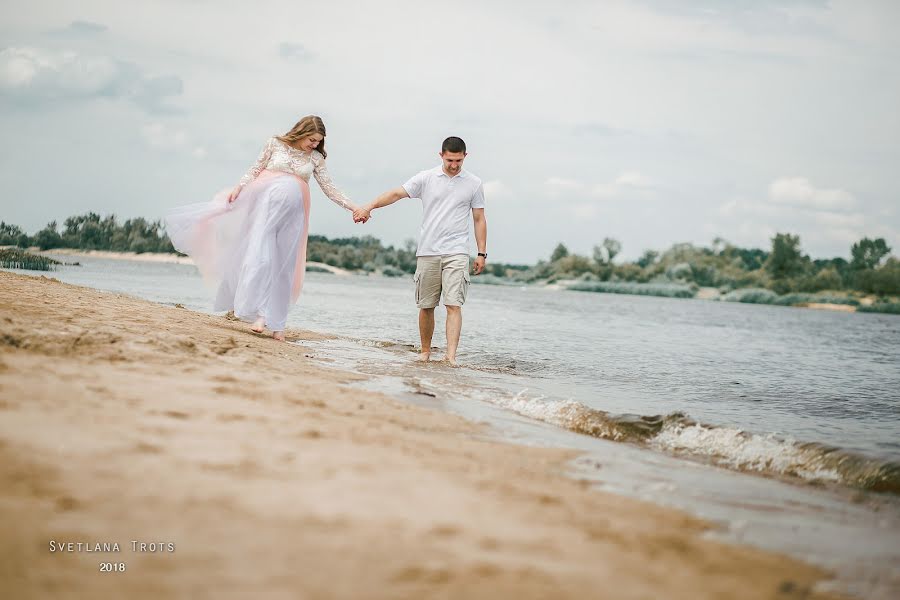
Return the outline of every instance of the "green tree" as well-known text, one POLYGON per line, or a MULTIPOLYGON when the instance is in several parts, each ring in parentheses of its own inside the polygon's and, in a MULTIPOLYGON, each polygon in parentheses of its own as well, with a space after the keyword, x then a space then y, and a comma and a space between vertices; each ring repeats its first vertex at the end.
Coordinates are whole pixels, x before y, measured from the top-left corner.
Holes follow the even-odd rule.
POLYGON ((621 251, 622 246, 620 242, 612 238, 607 237, 603 241, 601 246, 594 246, 593 251, 593 255, 594 261, 601 265, 607 264, 611 264, 617 254, 618 255, 621 251))
POLYGON ((900 260, 890 257, 883 265, 875 269, 869 269, 859 272, 857 279, 857 285, 862 291, 882 295, 896 295, 900 294, 900 260))
POLYGON ((645 268, 653 264, 658 260, 659 256, 659 252, 652 250, 645 250, 641 257, 635 262, 640 268, 645 268))
POLYGON ((63 247, 63 242, 61 237, 57 230, 57 222, 54 220, 49 223, 45 228, 37 233, 34 237, 34 242, 40 249, 45 250, 55 248, 63 247))
POLYGON ((753 271, 763 267, 768 258, 769 253, 761 249, 747 249, 729 245, 722 250, 721 255, 733 261, 737 260, 741 269, 748 271, 753 271))
POLYGON ((555 262, 569 255, 569 252, 565 245, 560 242, 556 247, 551 255, 550 260, 551 262, 555 262))
POLYGON ((22 229, 16 225, 8 224, 4 222, 0 222, 0 246, 7 245, 18 245, 19 240, 25 235, 22 229))
POLYGON ((872 240, 866 237, 851 246, 851 259, 850 266, 852 270, 857 271, 876 268, 883 259, 890 254, 891 248, 887 246, 884 238, 879 238, 872 240))
POLYGON ((817 292, 825 290, 839 290, 842 286, 842 279, 835 266, 829 266, 820 270, 814 275, 802 278, 797 287, 798 291, 803 292, 817 292))
POLYGON ((778 233, 772 240, 772 251, 766 262, 766 268, 774 279, 787 279, 801 272, 803 263, 800 247, 800 240, 798 235, 778 233))
POLYGON ((609 263, 612 263, 615 257, 620 253, 622 249, 622 245, 619 241, 612 238, 605 238, 603 242, 603 246, 606 252, 609 263))
POLYGON ((557 273, 561 275, 570 276, 576 276, 588 272, 593 272, 594 265, 587 257, 575 254, 571 254, 560 259, 556 263, 557 273))
POLYGON ((627 281, 640 281, 643 275, 642 268, 638 265, 634 263, 625 263, 627 264, 619 265, 614 267, 613 273, 617 279, 627 281))

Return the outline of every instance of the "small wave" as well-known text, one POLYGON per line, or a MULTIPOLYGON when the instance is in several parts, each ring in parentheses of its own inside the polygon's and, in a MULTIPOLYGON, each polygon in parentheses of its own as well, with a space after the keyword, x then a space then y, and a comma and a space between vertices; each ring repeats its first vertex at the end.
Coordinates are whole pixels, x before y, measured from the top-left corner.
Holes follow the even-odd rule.
POLYGON ((416 346, 409 344, 386 340, 353 339, 353 341, 359 345, 369 347, 388 349, 402 349, 410 351, 416 351, 416 346))
POLYGON ((804 443, 770 434, 755 434, 729 427, 719 427, 695 422, 682 413, 648 416, 627 414, 617 415, 594 409, 572 400, 549 400, 542 396, 528 398, 526 389, 511 397, 498 399, 493 402, 520 414, 579 433, 613 441, 635 443, 673 454, 703 459, 719 466, 741 471, 750 471, 768 475, 787 477, 818 483, 837 483, 869 491, 884 492, 900 495, 900 464, 862 456, 837 448, 817 443, 804 443))
POLYGON ((654 436, 668 423, 693 423, 682 413, 650 416, 634 415, 614 415, 601 410, 593 409, 573 400, 549 400, 542 396, 528 398, 526 388, 510 398, 495 399, 494 403, 525 416, 531 417, 575 432, 615 441, 645 442, 654 436))
POLYGON ((527 374, 532 377, 543 377, 550 359, 538 360, 531 360, 504 354, 481 352, 465 353, 461 359, 465 367, 472 370, 483 372, 515 374, 527 374))

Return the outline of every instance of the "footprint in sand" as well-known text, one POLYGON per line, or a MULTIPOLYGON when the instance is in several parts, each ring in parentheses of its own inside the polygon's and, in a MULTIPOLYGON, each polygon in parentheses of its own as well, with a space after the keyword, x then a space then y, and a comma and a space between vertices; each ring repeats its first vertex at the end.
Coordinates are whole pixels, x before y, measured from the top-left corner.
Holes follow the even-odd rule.
POLYGON ((190 414, 179 411, 169 410, 171 411, 166 411, 161 414, 173 418, 183 420, 190 419, 190 414))

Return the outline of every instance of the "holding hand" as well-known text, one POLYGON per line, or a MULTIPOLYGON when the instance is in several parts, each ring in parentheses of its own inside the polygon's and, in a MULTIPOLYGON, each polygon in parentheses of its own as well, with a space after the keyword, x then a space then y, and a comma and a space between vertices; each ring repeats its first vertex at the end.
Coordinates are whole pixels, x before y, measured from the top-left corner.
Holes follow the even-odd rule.
POLYGON ((363 207, 357 207, 353 212, 353 219, 355 223, 366 223, 371 216, 371 211, 363 207))

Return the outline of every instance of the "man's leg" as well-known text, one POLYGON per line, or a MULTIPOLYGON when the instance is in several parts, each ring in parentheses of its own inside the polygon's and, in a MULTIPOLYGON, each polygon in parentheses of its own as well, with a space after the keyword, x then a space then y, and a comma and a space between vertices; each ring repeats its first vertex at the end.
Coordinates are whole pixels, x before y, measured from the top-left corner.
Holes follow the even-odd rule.
POLYGON ((445 307, 447 311, 446 324, 447 351, 446 358, 451 365, 456 365, 456 355, 460 337, 462 322, 462 315, 461 306, 455 306, 449 305, 445 307))
POLYGON ((435 323, 434 318, 434 309, 438 304, 441 292, 441 257, 437 256, 417 257, 417 270, 414 277, 416 289, 416 302, 419 309, 419 324, 421 347, 421 352, 418 360, 427 362, 430 358, 430 352, 435 323))
POLYGON ((446 360, 452 365, 456 366, 456 356, 460 338, 462 323, 462 307, 465 302, 469 283, 468 268, 469 257, 465 255, 442 256, 442 285, 444 296, 444 304, 447 311, 446 326, 447 349, 446 360))
POLYGON ((434 314, 434 308, 420 309, 419 314, 419 323, 421 350, 419 360, 425 362, 429 361, 432 339, 435 325, 434 314))

